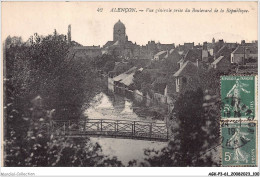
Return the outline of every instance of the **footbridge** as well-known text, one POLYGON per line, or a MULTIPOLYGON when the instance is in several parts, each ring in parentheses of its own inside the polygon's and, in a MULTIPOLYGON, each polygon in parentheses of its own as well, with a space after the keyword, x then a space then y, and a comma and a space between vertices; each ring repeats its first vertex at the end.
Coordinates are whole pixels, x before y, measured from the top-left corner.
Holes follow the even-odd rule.
POLYGON ((55 136, 75 137, 90 136, 98 136, 114 138, 133 139, 153 141, 168 141, 169 138, 167 125, 164 123, 159 123, 143 121, 120 120, 106 119, 89 119, 84 121, 65 120, 67 121, 59 120, 55 120, 51 121, 50 125, 50 129, 51 133, 55 136))

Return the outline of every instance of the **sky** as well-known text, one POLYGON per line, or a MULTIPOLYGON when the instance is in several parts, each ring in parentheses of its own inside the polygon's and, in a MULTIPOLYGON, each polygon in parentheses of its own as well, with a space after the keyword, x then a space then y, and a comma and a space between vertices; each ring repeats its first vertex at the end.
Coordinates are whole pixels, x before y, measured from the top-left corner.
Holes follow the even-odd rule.
POLYGON ((52 34, 55 28, 59 34, 67 34, 68 25, 71 24, 72 32, 72 40, 78 42, 83 45, 99 45, 103 46, 106 42, 113 39, 113 26, 119 19, 126 25, 126 31, 129 40, 138 44, 144 45, 151 40, 162 43, 169 43, 182 44, 185 42, 190 42, 201 43, 205 41, 211 41, 213 37, 217 40, 222 39, 227 42, 239 42, 243 39, 249 42, 258 39, 257 20, 258 7, 256 2, 2 2, 2 41, 9 35, 14 36, 21 36, 25 41, 36 32, 40 35, 45 35, 52 34), (123 13, 125 12, 111 12, 111 8, 135 8, 136 12, 123 13), (227 8, 234 9, 248 10, 248 13, 226 13, 227 8), (186 7, 191 10, 194 8, 198 10, 200 9, 208 10, 212 9, 213 12, 185 12, 186 7), (174 9, 178 10, 183 9, 183 12, 155 12, 159 9, 174 9), (214 13, 214 9, 218 9, 218 13, 214 13), (155 10, 147 12, 148 8, 155 10), (102 12, 97 9, 102 7, 102 12), (224 12, 220 13, 221 8, 224 12), (142 13, 138 10, 144 10, 142 13))

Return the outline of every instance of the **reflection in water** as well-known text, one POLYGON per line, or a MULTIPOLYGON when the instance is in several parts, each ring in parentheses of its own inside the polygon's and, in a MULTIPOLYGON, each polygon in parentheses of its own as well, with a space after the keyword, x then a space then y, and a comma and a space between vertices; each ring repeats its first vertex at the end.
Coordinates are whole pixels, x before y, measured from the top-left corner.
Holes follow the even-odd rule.
POLYGON ((133 160, 134 159, 138 161, 144 161, 145 156, 144 153, 144 149, 149 148, 157 150, 159 150, 166 146, 168 144, 165 142, 161 142, 145 141, 128 139, 124 139, 106 138, 102 138, 90 137, 91 141, 96 142, 102 147, 102 152, 106 155, 110 156, 111 158, 114 156, 118 157, 118 161, 119 159, 123 164, 127 166, 129 161, 133 160))
POLYGON ((85 111, 85 115, 90 119, 109 119, 120 120, 125 119, 130 120, 143 121, 162 122, 163 118, 162 120, 156 120, 154 119, 156 114, 155 114, 149 110, 145 107, 141 107, 140 105, 135 105, 132 100, 129 99, 125 97, 115 94, 110 95, 103 92, 102 92, 98 94, 94 97, 94 98, 90 104, 90 107, 85 111))
MULTIPOLYGON (((152 116, 147 115, 145 109, 140 107, 141 106, 134 105, 133 101, 119 95, 113 94, 107 94, 102 92, 97 94, 91 102, 90 107, 86 110, 84 114, 86 115, 88 119, 106 119, 123 120, 121 119, 134 120, 150 121, 154 121, 152 116)), ((144 149, 147 148, 155 149, 159 150, 168 144, 164 142, 157 142, 137 140, 127 139, 105 138, 100 137, 98 138, 91 138, 91 141, 98 142, 101 146, 105 155, 113 156, 117 156, 118 160, 121 160, 124 165, 127 165, 128 161, 135 159, 140 161, 144 159, 144 149)), ((156 120, 156 122, 161 122, 163 121, 156 120)))

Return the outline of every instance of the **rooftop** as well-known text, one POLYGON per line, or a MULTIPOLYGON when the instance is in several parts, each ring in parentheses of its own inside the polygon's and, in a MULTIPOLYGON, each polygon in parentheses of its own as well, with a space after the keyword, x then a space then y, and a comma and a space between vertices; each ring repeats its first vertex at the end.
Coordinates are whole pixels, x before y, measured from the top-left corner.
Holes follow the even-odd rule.
POLYGON ((135 73, 135 72, 137 69, 137 67, 133 67, 131 68, 127 71, 113 78, 114 81, 120 81, 129 76, 130 74, 135 73))
POLYGON ((78 50, 100 50, 101 49, 100 46, 96 46, 92 45, 94 46, 79 46, 73 47, 73 49, 78 50))
POLYGON ((166 51, 161 51, 156 54, 155 55, 155 56, 159 56, 166 53, 166 51))
POLYGON ((124 28, 125 30, 125 25, 119 20, 116 24, 115 22, 114 28, 116 29, 120 29, 124 28))
POLYGON ((239 46, 231 53, 236 54, 242 54, 247 53, 254 54, 258 54, 258 48, 254 46, 240 46, 242 45, 239 46))
POLYGON ((198 71, 198 69, 196 65, 189 61, 186 61, 182 66, 173 76, 175 77, 179 77, 184 76, 188 74, 189 75, 193 74, 198 71))
POLYGON ((215 61, 211 63, 213 64, 214 64, 214 65, 220 62, 224 57, 225 56, 221 56, 219 57, 215 60, 213 60, 215 61))
POLYGON ((200 49, 189 49, 191 50, 187 50, 189 51, 185 54, 184 59, 186 61, 196 62, 198 60, 196 59, 201 60, 202 56, 202 50, 200 49))

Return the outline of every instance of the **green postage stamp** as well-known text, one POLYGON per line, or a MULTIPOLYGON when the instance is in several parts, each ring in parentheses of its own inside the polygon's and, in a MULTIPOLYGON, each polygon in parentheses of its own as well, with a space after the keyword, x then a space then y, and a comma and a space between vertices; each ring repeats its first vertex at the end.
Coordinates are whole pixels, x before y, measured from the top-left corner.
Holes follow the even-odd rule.
POLYGON ((256 117, 256 96, 255 91, 256 89, 255 76, 222 76, 221 79, 221 98, 222 102, 221 115, 222 119, 230 119, 232 118, 237 119, 241 119, 254 120, 256 117))
POLYGON ((254 122, 241 122, 237 121, 236 123, 232 122, 222 122, 221 128, 222 142, 222 166, 256 166, 257 164, 257 150, 256 146, 257 142, 257 124, 254 122))

